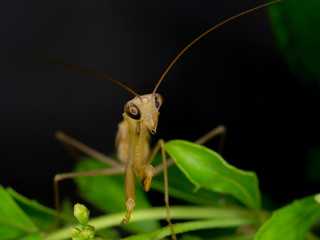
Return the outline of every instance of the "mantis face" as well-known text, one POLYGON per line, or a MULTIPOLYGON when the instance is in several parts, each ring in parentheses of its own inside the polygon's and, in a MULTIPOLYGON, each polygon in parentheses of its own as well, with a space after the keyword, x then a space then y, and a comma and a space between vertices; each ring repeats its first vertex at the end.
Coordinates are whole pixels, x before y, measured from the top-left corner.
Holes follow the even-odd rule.
POLYGON ((163 102, 162 96, 160 94, 154 93, 156 94, 148 94, 136 97, 125 104, 124 108, 126 115, 135 120, 147 126, 147 127, 152 134, 155 134, 156 132, 158 122, 158 118, 160 113, 159 110, 163 102))

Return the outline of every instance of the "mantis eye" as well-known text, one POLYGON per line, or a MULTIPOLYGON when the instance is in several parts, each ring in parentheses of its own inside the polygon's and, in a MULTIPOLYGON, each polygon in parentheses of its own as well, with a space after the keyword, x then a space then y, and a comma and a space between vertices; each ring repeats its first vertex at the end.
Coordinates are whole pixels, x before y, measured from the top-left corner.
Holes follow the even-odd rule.
POLYGON ((127 115, 133 119, 138 120, 141 118, 141 114, 139 108, 134 104, 130 102, 127 102, 124 107, 124 109, 127 115))
POLYGON ((163 99, 161 95, 157 93, 155 95, 155 104, 158 111, 163 103, 163 99))

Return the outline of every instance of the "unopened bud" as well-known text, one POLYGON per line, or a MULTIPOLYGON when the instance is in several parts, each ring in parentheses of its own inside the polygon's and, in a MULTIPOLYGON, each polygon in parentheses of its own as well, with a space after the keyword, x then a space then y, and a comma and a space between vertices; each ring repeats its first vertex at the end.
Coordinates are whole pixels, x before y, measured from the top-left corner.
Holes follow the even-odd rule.
POLYGON ((93 226, 89 225, 85 226, 82 229, 82 235, 84 238, 85 239, 94 239, 95 235, 95 228, 93 226))
POLYGON ((81 239, 81 231, 77 228, 72 227, 71 229, 70 227, 71 236, 72 240, 76 240, 81 239))
POLYGON ((82 226, 86 226, 87 225, 90 211, 86 208, 87 207, 81 204, 78 203, 74 205, 74 215, 82 226))

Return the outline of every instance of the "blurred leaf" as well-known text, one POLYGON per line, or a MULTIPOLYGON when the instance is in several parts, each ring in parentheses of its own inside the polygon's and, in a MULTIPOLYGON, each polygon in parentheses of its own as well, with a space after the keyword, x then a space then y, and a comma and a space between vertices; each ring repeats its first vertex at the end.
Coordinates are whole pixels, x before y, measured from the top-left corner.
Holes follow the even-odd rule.
POLYGON ((103 228, 105 229, 97 230, 96 234, 104 239, 120 239, 119 234, 116 229, 110 228, 103 228))
MULTIPOLYGON (((100 176, 76 178, 75 180, 78 187, 80 195, 86 200, 105 212, 121 212, 126 210, 125 198, 124 175, 119 175, 115 176, 100 176)), ((157 221, 145 221, 147 222, 132 223, 124 224, 123 227, 131 231, 136 232, 141 232, 152 231, 161 227, 157 221)), ((84 158, 81 162, 77 164, 76 169, 77 172, 105 168, 106 168, 106 165, 100 162, 90 158, 84 158)), ((145 192, 140 184, 136 184, 136 204, 134 209, 131 215, 134 215, 134 210, 144 208, 150 207, 150 205, 145 192)))
POLYGON ((285 239, 288 240, 302 240, 307 232, 310 228, 315 220, 319 217, 320 211, 320 203, 316 199, 320 199, 320 193, 319 195, 307 197, 296 201, 274 212, 271 218, 260 228, 255 237, 255 240, 285 239))
POLYGON ((32 234, 25 238, 23 239, 26 240, 42 240, 43 239, 40 234, 36 233, 34 234, 32 234))
POLYGON ((7 192, 1 185, 0 188, 0 236, 2 240, 9 239, 15 239, 37 231, 38 229, 36 226, 21 209, 7 192))
POLYGON ((320 1, 310 0, 287 0, 270 6, 269 13, 273 25, 276 38, 282 54, 286 62, 293 73, 306 83, 309 84, 320 86, 320 43, 320 1))
MULTIPOLYGON (((19 206, 37 226, 39 229, 43 230, 52 228, 55 218, 55 210, 49 208, 41 204, 34 200, 31 200, 21 195, 12 189, 8 187, 7 191, 19 206)), ((73 219, 74 219, 71 215, 69 218, 69 222, 74 222, 73 219)), ((63 220, 65 220, 68 218, 64 215, 62 215, 63 220)))
POLYGON ((204 188, 209 190, 232 195, 234 197, 250 208, 258 209, 260 206, 260 193, 258 187, 258 181, 254 172, 247 172, 236 168, 230 165, 217 153, 205 147, 189 142, 181 140, 173 140, 166 143, 165 146, 167 152, 174 160, 177 165, 184 173, 191 182, 198 188, 204 188))
POLYGON ((61 218, 61 222, 64 224, 62 225, 72 224, 76 223, 76 221, 73 214, 73 206, 72 201, 68 198, 63 198, 61 202, 61 213, 62 211, 61 218))

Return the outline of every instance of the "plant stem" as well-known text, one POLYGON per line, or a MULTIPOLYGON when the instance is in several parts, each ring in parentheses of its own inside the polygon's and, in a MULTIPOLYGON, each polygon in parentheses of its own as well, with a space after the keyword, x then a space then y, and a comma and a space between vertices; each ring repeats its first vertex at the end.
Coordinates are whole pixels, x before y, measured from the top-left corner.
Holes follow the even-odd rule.
MULTIPOLYGON (((209 219, 218 218, 218 221, 225 220, 230 221, 235 218, 238 218, 250 220, 252 224, 252 222, 257 222, 254 213, 250 211, 243 208, 237 207, 202 207, 186 206, 180 207, 176 206, 170 208, 170 214, 172 219, 209 219)), ((157 207, 155 208, 145 209, 139 210, 135 210, 130 222, 136 222, 144 220, 161 220, 166 219, 166 207, 157 207)), ((125 215, 125 212, 115 214, 107 215, 89 220, 89 224, 93 226, 98 230, 104 228, 120 225, 120 223, 125 215)), ((59 230, 52 232, 42 238, 45 240, 57 240, 68 239, 70 235, 69 228, 64 228, 59 230)))
MULTIPOLYGON (((197 230, 207 229, 214 228, 235 227, 243 225, 254 224, 255 220, 254 219, 246 218, 234 218, 232 219, 216 219, 196 221, 195 221, 173 224, 173 227, 176 234, 197 230)), ((162 239, 167 236, 169 236, 172 234, 170 229, 169 227, 165 227, 153 232, 139 234, 123 239, 126 240, 157 240, 162 239)))

